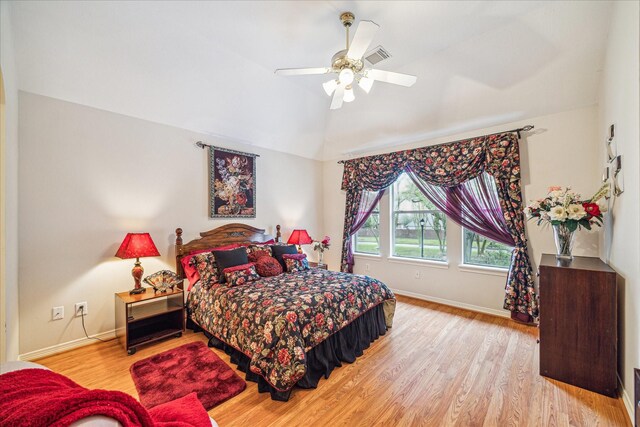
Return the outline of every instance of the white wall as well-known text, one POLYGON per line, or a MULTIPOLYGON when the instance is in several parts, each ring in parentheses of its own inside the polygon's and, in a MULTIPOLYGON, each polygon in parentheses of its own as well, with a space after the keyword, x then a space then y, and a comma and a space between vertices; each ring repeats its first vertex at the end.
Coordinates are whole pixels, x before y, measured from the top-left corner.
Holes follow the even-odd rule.
MULTIPOLYGON (((594 106, 456 135, 398 148, 403 149, 429 145, 515 128, 528 124, 534 124, 536 133, 521 141, 521 158, 525 200, 543 197, 550 185, 568 185, 585 196, 589 196, 600 187, 600 143, 597 126, 597 110, 594 106)), ((502 310, 506 274, 490 274, 464 271, 458 267, 462 260, 461 228, 449 221, 447 238, 449 263, 448 269, 437 268, 414 262, 400 264, 386 259, 389 253, 389 236, 382 236, 383 257, 377 258, 356 256, 355 272, 379 278, 398 291, 465 307, 506 315, 507 311, 502 310), (420 271, 420 279, 415 278, 416 270, 420 271), (370 267, 370 271, 364 271, 367 263, 370 267)), ((325 226, 329 235, 334 238, 336 243, 327 258, 332 268, 339 268, 345 194, 340 188, 343 167, 334 161, 324 162, 325 226)), ((555 249, 551 228, 539 228, 532 221, 528 226, 529 246, 535 268, 542 253, 554 253, 555 249)), ((581 231, 576 238, 575 255, 598 256, 598 231, 591 232, 581 231)), ((388 201, 381 206, 381 210, 388 210, 388 201)), ((381 224, 381 230, 388 230, 388 226, 381 224)))
MULTIPOLYGON (((612 215, 606 223, 605 243, 602 249, 601 254, 619 274, 621 290, 620 300, 621 310, 620 361, 621 375, 626 393, 625 402, 630 412, 634 389, 633 376, 633 368, 640 368, 640 223, 639 214, 640 210, 640 149, 639 118, 640 114, 639 29, 638 17, 640 13, 638 2, 616 2, 611 23, 607 52, 602 81, 599 109, 600 117, 598 129, 601 140, 604 140, 606 130, 611 123, 616 123, 616 140, 618 154, 622 155, 625 190, 623 194, 613 201, 612 215)), ((600 164, 605 164, 604 155, 600 164)))
POLYGON ((4 143, 0 169, 2 174, 1 185, 4 199, 1 208, 0 217, 3 222, 2 239, 3 246, 1 256, 0 271, 5 287, 4 300, 0 302, 4 307, 6 318, 6 348, 0 349, 4 359, 13 360, 17 358, 19 350, 18 281, 18 84, 15 69, 13 40, 10 17, 10 3, 3 1, 0 5, 0 66, 4 83, 5 97, 5 126, 0 130, 3 134, 4 143))
POLYGON ((80 320, 72 316, 74 303, 87 300, 89 314, 86 318, 89 335, 114 329, 114 293, 129 290, 134 283, 130 273, 134 261, 117 259, 114 255, 126 232, 149 231, 162 255, 157 258, 141 259, 146 275, 165 268, 174 269, 174 230, 179 226, 183 228, 185 241, 196 238, 200 232, 231 222, 243 222, 275 232, 275 225, 281 223, 285 240, 294 227, 306 227, 312 236, 321 234, 323 227, 321 210, 322 166, 320 162, 282 153, 218 141, 204 135, 20 91, 20 171, 19 198, 20 230, 20 350, 23 354, 83 337, 80 320), (257 160, 257 219, 225 221, 208 219, 207 152, 193 146, 197 140, 262 155, 257 160), (60 305, 65 307, 65 319, 51 321, 51 308, 60 305))

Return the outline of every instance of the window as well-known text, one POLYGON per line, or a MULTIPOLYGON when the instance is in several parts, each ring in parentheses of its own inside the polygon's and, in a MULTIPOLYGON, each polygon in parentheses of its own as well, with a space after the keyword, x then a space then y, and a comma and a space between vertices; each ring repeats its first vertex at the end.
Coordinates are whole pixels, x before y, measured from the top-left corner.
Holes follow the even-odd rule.
POLYGON ((365 223, 354 236, 354 252, 359 253, 379 255, 380 253, 380 239, 379 230, 380 216, 379 203, 378 203, 365 223))
POLYGON ((462 261, 466 264, 504 268, 509 268, 510 264, 512 250, 513 248, 480 235, 470 230, 464 229, 463 238, 463 250, 464 256, 462 261))
POLYGON ((422 193, 406 174, 402 174, 393 185, 392 190, 392 256, 445 261, 447 252, 446 243, 446 215, 437 209, 422 193))

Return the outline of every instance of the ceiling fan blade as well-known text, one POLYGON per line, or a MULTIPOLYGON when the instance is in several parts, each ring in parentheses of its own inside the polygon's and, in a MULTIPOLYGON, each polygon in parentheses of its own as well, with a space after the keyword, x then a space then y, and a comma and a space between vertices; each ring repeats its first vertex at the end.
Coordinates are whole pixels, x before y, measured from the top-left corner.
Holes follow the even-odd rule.
POLYGON ((337 109, 341 108, 344 100, 345 86, 341 84, 336 89, 333 95, 332 101, 331 104, 330 109, 337 109))
POLYGON ((369 93, 373 85, 374 81, 374 79, 366 77, 361 77, 358 82, 359 87, 363 89, 367 94, 369 93))
POLYGON ((409 87, 413 85, 416 81, 417 77, 411 75, 380 70, 371 69, 367 73, 367 77, 378 81, 409 87))
POLYGON ((357 28, 354 36, 347 53, 347 57, 357 60, 361 59, 374 38, 375 34, 380 27, 372 21, 360 21, 357 28))
POLYGON ((275 70, 275 74, 287 76, 294 75, 309 75, 322 74, 326 74, 332 71, 331 68, 323 67, 317 68, 293 68, 279 69, 275 70))

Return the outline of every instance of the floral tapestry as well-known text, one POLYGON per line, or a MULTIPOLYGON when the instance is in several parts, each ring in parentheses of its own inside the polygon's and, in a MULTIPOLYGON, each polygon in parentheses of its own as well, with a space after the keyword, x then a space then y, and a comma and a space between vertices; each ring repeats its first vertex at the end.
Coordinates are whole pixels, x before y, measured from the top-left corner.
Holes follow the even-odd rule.
POLYGON ((210 208, 210 218, 255 218, 256 214, 256 163, 256 155, 247 153, 213 147, 209 148, 210 208))

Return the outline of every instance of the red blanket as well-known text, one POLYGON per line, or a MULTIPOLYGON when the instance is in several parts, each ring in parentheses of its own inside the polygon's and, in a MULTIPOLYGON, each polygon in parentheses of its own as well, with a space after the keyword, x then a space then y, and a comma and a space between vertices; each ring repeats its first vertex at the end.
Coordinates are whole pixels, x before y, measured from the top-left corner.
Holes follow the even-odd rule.
POLYGON ((211 425, 209 417, 194 393, 148 411, 134 398, 123 392, 102 390, 88 390, 69 379, 52 371, 41 369, 25 369, 0 375, 0 394, 2 401, 0 405, 0 425, 31 427, 50 426, 59 427, 66 426, 80 419, 95 415, 102 415, 115 419, 125 427, 150 426, 175 427, 206 427, 211 425))

